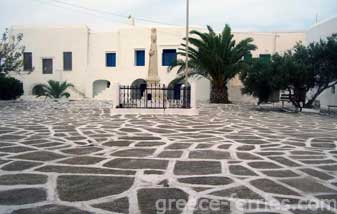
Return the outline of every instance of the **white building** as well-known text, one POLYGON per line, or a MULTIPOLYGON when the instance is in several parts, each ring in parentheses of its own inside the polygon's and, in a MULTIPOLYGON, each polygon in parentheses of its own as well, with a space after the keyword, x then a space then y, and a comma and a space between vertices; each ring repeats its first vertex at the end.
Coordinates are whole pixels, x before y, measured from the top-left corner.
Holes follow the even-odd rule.
MULTIPOLYGON (((23 33, 23 45, 25 45, 25 71, 33 67, 33 73, 16 76, 24 82, 24 95, 31 95, 35 84, 45 83, 49 80, 67 81, 75 85, 75 90, 70 91, 72 98, 91 98, 112 99, 110 85, 114 83, 124 85, 133 85, 137 79, 138 84, 147 78, 148 53, 150 46, 150 27, 144 27, 132 26, 111 32, 93 32, 86 26, 25 27, 15 26, 11 29, 14 34, 23 33)), ((167 72, 167 65, 176 55, 176 51, 180 46, 186 30, 182 27, 157 27, 159 73, 161 84, 169 85, 176 77, 176 71, 167 72)), ((239 32, 234 34, 237 41, 251 36, 258 48, 252 55, 257 58, 260 54, 271 54, 284 51, 292 48, 296 42, 305 40, 305 32, 297 32, 257 33, 251 32, 239 32)), ((204 101, 209 100, 210 87, 209 82, 204 79, 193 80, 197 85, 197 100, 204 101)), ((229 85, 230 99, 237 101, 248 98, 240 94, 241 83, 236 77, 229 85)))
MULTIPOLYGON (((337 16, 323 21, 319 23, 318 23, 309 29, 306 33, 306 43, 308 44, 313 42, 317 42, 323 39, 323 40, 332 35, 337 33, 337 16)), ((337 98, 336 87, 332 87, 332 88, 325 90, 317 99, 320 103, 320 105, 322 109, 326 109, 328 105, 337 105, 337 98)))

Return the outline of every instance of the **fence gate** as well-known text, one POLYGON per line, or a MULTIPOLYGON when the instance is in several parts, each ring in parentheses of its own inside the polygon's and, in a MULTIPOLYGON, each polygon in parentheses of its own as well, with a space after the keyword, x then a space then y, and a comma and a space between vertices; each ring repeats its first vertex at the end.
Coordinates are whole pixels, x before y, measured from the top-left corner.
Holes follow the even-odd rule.
POLYGON ((135 86, 119 86, 119 108, 141 108, 156 109, 179 108, 191 108, 191 87, 165 87, 165 85, 155 84, 150 85, 140 85, 139 87, 135 86))

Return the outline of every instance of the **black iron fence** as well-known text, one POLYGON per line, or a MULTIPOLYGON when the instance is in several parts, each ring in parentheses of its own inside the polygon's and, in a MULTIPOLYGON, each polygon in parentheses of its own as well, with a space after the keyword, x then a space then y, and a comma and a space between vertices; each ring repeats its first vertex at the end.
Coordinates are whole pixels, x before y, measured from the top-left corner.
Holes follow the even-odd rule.
POLYGON ((179 108, 191 108, 191 88, 182 86, 176 87, 166 87, 165 84, 154 84, 152 85, 128 86, 120 86, 119 91, 119 104, 118 108, 145 108, 156 109, 179 108))

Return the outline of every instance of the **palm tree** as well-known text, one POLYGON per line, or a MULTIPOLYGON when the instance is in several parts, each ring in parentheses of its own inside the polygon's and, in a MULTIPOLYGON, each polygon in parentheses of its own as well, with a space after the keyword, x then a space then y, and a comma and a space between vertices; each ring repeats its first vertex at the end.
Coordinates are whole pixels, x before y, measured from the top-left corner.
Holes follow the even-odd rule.
MULTIPOLYGON (((179 49, 178 55, 185 56, 187 51, 189 58, 189 67, 190 69, 189 76, 201 76, 211 81, 211 86, 210 103, 230 103, 228 96, 227 82, 231 79, 243 69, 245 64, 243 61, 243 57, 247 55, 252 51, 256 49, 256 46, 252 44, 253 40, 251 37, 243 40, 238 43, 233 39, 234 35, 231 33, 231 29, 229 25, 226 25, 221 34, 216 34, 210 26, 207 26, 209 32, 205 33, 197 31, 191 31, 191 36, 189 39, 190 45, 186 51, 186 45, 182 44, 183 47, 179 49)), ((182 78, 185 68, 185 61, 179 59, 168 68, 171 70, 175 67, 179 67, 178 74, 182 78)))
POLYGON ((74 85, 70 83, 65 82, 67 81, 62 82, 51 80, 49 80, 47 85, 45 84, 40 84, 34 87, 39 89, 39 93, 35 95, 40 96, 45 96, 47 97, 56 99, 64 97, 68 98, 70 95, 67 91, 66 93, 67 88, 72 87, 74 87, 74 85))

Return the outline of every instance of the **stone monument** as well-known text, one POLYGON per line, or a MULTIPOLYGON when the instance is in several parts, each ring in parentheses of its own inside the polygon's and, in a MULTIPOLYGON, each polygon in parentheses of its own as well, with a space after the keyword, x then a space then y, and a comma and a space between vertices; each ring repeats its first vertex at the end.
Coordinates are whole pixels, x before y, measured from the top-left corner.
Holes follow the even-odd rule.
POLYGON ((158 72, 158 60, 157 41, 157 32, 156 28, 152 28, 151 31, 151 45, 149 53, 149 65, 148 70, 147 85, 149 86, 154 85, 158 85, 160 81, 159 79, 158 72))
POLYGON ((151 106, 155 105, 162 106, 163 102, 165 102, 164 95, 163 91, 161 90, 160 81, 158 73, 158 61, 157 40, 157 32, 156 28, 152 28, 151 31, 151 45, 149 53, 149 65, 148 69, 147 86, 147 90, 144 91, 143 99, 145 99, 144 103, 146 103, 146 106, 151 106))

